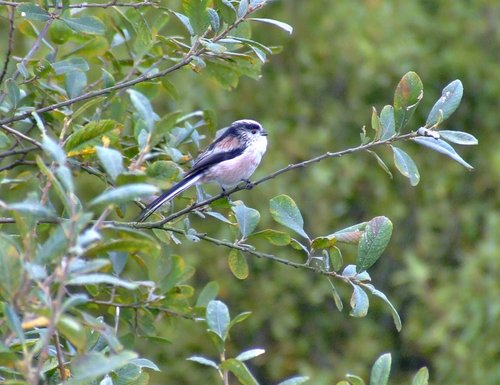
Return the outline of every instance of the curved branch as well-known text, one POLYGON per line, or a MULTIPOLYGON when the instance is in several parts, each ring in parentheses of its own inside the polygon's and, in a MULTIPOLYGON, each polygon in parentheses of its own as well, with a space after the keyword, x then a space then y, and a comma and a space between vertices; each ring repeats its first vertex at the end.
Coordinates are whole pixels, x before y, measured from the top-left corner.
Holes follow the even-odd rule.
POLYGON ((0 83, 1 85, 7 72, 8 67, 12 52, 13 48, 14 40, 14 9, 10 7, 9 12, 9 30, 7 50, 6 55, 3 66, 0 76, 0 83))

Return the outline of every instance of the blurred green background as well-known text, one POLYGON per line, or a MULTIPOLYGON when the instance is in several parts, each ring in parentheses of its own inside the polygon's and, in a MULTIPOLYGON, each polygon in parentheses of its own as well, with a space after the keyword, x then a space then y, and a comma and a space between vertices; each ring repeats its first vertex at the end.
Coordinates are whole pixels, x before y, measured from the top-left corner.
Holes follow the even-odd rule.
MULTIPOLYGON (((272 27, 253 28, 255 40, 283 45, 283 51, 270 59, 260 80, 243 79, 235 90, 228 92, 207 78, 201 87, 200 76, 190 73, 176 74, 175 82, 182 90, 182 103, 172 103, 169 108, 213 108, 221 126, 241 117, 260 119, 270 133, 270 148, 255 177, 263 176, 280 167, 323 153, 358 145, 361 126, 369 127, 372 105, 380 111, 385 104, 391 104, 396 83, 409 70, 417 71, 424 83, 424 98, 409 126, 418 129, 445 85, 458 77, 465 87, 462 105, 445 125, 446 129, 469 131, 479 139, 479 147, 458 149, 465 159, 476 167, 471 173, 450 159, 408 143, 403 148, 417 160, 422 182, 414 188, 396 171, 392 181, 367 153, 330 160, 281 176, 237 197, 264 213, 271 197, 284 192, 294 198, 304 214, 307 232, 317 236, 382 214, 394 222, 394 235, 386 253, 372 270, 373 281, 395 304, 403 319, 403 331, 397 334, 387 308, 374 299, 366 319, 355 319, 336 311, 328 284, 318 276, 250 258, 251 276, 239 283, 226 268, 227 250, 196 244, 191 253, 181 252, 198 271, 193 279, 201 283, 216 279, 221 285, 221 298, 229 304, 233 314, 250 309, 254 315, 240 326, 240 334, 233 335, 233 348, 264 347, 267 353, 253 363, 254 375, 264 383, 272 383, 298 372, 311 376, 311 384, 332 384, 349 372, 367 376, 372 363, 381 352, 393 352, 393 383, 409 383, 410 374, 425 364, 429 367, 433 384, 500 384, 500 283, 499 279, 500 219, 500 153, 497 148, 500 88, 500 3, 493 1, 277 1, 262 11, 261 15, 288 22, 295 28, 291 37, 272 27)), ((166 367, 162 378, 173 383, 206 383, 207 369, 174 360, 188 352, 215 356, 201 326, 185 321, 164 327, 173 344, 158 352, 166 367)), ((392 155, 388 148, 378 153, 389 162, 392 155)), ((213 223, 205 226, 201 221, 195 225, 213 232, 213 223)), ((354 249, 343 256, 352 263, 355 253, 354 249)), ((346 300, 350 293, 346 290, 341 293, 346 300)))
MULTIPOLYGON (((367 377, 370 366, 383 351, 393 353, 392 383, 409 383, 409 378, 420 366, 428 365, 433 384, 500 384, 500 236, 500 154, 497 150, 500 90, 500 3, 494 0, 458 1, 376 1, 286 0, 274 2, 257 15, 285 21, 295 27, 292 37, 271 26, 255 25, 255 40, 282 46, 282 52, 270 58, 259 81, 243 78, 236 89, 227 91, 206 75, 183 70, 170 77, 180 92, 179 100, 153 100, 156 111, 161 115, 173 110, 212 109, 221 127, 239 118, 257 118, 270 133, 269 151, 254 178, 258 178, 287 165, 324 153, 358 145, 361 126, 369 127, 372 105, 380 111, 385 104, 391 104, 395 87, 401 77, 410 70, 417 72, 424 82, 424 98, 409 125, 414 129, 420 127, 444 86, 458 77, 464 84, 464 97, 458 110, 443 127, 470 132, 479 139, 479 147, 458 148, 461 155, 476 168, 472 173, 446 157, 409 143, 402 146, 418 162, 422 182, 415 188, 396 172, 391 180, 370 155, 361 153, 330 160, 282 175, 249 192, 240 192, 233 197, 262 212, 262 228, 274 226, 266 215, 269 199, 284 192, 292 197, 301 208, 308 233, 317 237, 382 214, 389 217, 394 225, 393 238, 385 254, 370 271, 376 287, 386 293, 399 311, 403 321, 403 332, 397 333, 387 308, 374 298, 366 319, 349 318, 347 308, 341 313, 336 310, 328 283, 320 276, 248 257, 252 272, 246 281, 237 281, 227 267, 228 250, 205 244, 173 246, 167 253, 182 255, 197 271, 188 283, 200 289, 209 281, 218 280, 221 299, 229 305, 232 315, 249 310, 254 315, 234 329, 229 356, 249 347, 266 348, 266 354, 250 362, 252 372, 265 385, 299 373, 310 376, 312 385, 334 384, 349 372, 367 377)), ((154 384, 195 384, 218 383, 209 369, 183 359, 192 355, 217 356, 201 324, 180 319, 162 319, 160 329, 171 344, 140 344, 141 354, 161 365, 162 372, 152 374, 154 384)), ((193 227, 219 237, 216 220, 192 218, 193 227)), ((346 264, 354 262, 355 248, 343 250, 346 264)), ((350 294, 349 288, 338 285, 346 305, 350 294)), ((389 163, 393 152, 385 148, 378 153, 389 163)), ((295 254, 268 249, 285 258, 298 258, 295 254)), ((179 28, 178 22, 172 18, 167 28, 179 28)), ((4 17, 0 20, 3 37, 7 27, 4 17)), ((0 43, 1 52, 5 52, 5 41, 0 43)))

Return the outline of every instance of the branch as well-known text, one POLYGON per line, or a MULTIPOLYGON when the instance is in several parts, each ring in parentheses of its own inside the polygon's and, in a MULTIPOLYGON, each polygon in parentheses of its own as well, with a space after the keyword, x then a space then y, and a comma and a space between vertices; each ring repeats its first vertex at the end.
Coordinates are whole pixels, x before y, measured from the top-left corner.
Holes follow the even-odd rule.
MULTIPOLYGON (((6 125, 2 123, 0 127, 9 133, 29 142, 39 148, 42 148, 42 144, 34 139, 14 129, 9 127, 6 125)), ((32 115, 30 114, 28 113, 28 115, 32 115)))
POLYGON ((36 146, 31 146, 33 147, 29 147, 18 149, 14 149, 2 152, 1 154, 0 152, 0 159, 2 159, 11 156, 22 154, 26 154, 30 152, 38 149, 38 147, 36 146))
POLYGON ((8 66, 13 48, 14 38, 14 9, 10 7, 9 12, 9 28, 8 43, 6 55, 3 66, 2 71, 0 75, 0 83, 1 85, 7 72, 8 66))
MULTIPOLYGON (((121 7, 125 7, 138 8, 146 6, 154 6, 158 5, 158 2, 148 1, 144 1, 136 3, 131 2, 129 3, 119 3, 115 0, 116 1, 111 1, 107 3, 102 4, 98 3, 91 3, 71 4, 63 8, 80 8, 78 9, 87 8, 98 8, 121 7)), ((24 3, 0 0, 0 5, 10 6, 14 8, 24 3)), ((50 4, 47 6, 50 8, 61 8, 61 7, 50 4)))

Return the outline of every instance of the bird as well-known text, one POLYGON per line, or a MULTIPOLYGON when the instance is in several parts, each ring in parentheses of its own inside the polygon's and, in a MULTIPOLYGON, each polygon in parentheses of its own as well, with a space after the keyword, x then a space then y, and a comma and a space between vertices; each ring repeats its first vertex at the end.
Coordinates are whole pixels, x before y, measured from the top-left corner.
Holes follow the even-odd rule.
POLYGON ((189 171, 184 175, 183 179, 146 206, 136 219, 137 222, 143 222, 160 207, 195 184, 215 182, 219 184, 224 191, 228 188, 233 187, 242 182, 249 183, 249 179, 259 165, 267 148, 267 132, 258 121, 247 119, 242 119, 235 121, 220 134, 198 157, 189 171))

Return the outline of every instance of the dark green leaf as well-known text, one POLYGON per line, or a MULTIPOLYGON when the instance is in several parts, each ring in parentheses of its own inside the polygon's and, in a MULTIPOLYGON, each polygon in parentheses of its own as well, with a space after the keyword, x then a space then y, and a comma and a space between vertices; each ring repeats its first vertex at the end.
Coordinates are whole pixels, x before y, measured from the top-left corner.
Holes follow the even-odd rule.
POLYGON ((208 303, 216 298, 218 294, 219 290, 219 285, 216 281, 212 281, 208 283, 207 283, 200 293, 196 302, 196 307, 206 307, 208 303))
POLYGON ((82 94, 84 90, 87 85, 87 78, 84 72, 79 71, 70 71, 65 74, 65 88, 69 97, 70 98, 74 98, 82 94))
POLYGON ((443 89, 441 98, 437 101, 431 110, 427 119, 425 126, 429 128, 439 124, 443 121, 447 119, 458 107, 460 103, 461 99, 463 95, 463 86, 460 80, 455 80, 449 84, 443 89))
POLYGON ((458 131, 444 130, 439 130, 438 133, 442 139, 451 142, 462 145, 478 145, 478 140, 474 136, 465 132, 458 131))
POLYGON ((184 10, 196 35, 201 35, 207 30, 210 25, 210 17, 207 8, 208 4, 208 0, 183 0, 182 2, 184 10))
POLYGON ((423 85, 421 80, 415 72, 410 71, 403 76, 398 85, 395 92, 394 99, 395 127, 398 132, 406 126, 414 111, 417 107, 423 96, 423 85))
POLYGON ((220 364, 220 367, 225 370, 228 370, 235 375, 235 377, 239 380, 241 384, 246 385, 260 385, 250 372, 244 363, 238 360, 234 359, 227 359, 220 364))
POLYGON ((417 143, 423 146, 430 148, 435 151, 445 155, 451 158, 465 167, 470 170, 474 168, 462 158, 456 152, 453 147, 446 142, 440 139, 435 139, 431 137, 416 137, 412 139, 417 143))
POLYGON ((367 295, 361 287, 353 283, 353 293, 350 300, 350 304, 352 309, 350 313, 351 316, 360 318, 365 317, 368 311, 369 305, 369 300, 367 295))
POLYGON ((395 122, 394 109, 391 105, 386 105, 382 110, 380 114, 381 134, 380 140, 386 140, 393 137, 396 133, 395 128, 395 122))
POLYGON ((343 303, 341 298, 332 281, 329 278, 328 282, 329 280, 332 290, 332 292, 335 304, 338 310, 341 311, 343 310, 343 303))
POLYGON ((80 71, 84 72, 89 71, 90 68, 88 62, 84 59, 80 57, 75 56, 68 59, 57 62, 51 64, 53 68, 57 75, 60 75, 75 71, 80 71))
POLYGON ((370 385, 387 385, 390 373, 391 365, 391 353, 386 353, 379 357, 374 364, 371 371, 370 381, 370 385))
POLYGON ((108 357, 102 353, 93 351, 85 354, 75 359, 72 363, 71 368, 72 378, 67 383, 68 385, 79 384, 84 380, 88 383, 92 380, 116 370, 128 364, 130 360, 137 358, 137 354, 135 352, 127 351, 123 351, 117 354, 111 355, 108 357))
POLYGON ((409 179, 412 186, 416 186, 419 183, 420 177, 417 167, 412 158, 405 152, 399 148, 391 145, 394 155, 394 162, 396 167, 402 175, 409 179))
POLYGON ((49 13, 43 9, 34 4, 27 3, 23 4, 20 4, 16 9, 18 13, 20 13, 21 17, 24 17, 30 20, 37 21, 47 21, 51 18, 49 13))
POLYGON ((358 253, 356 261, 356 271, 359 273, 371 267, 379 258, 387 246, 391 237, 393 226, 391 222, 387 217, 380 216, 374 218, 366 224, 364 233, 361 236, 358 248, 358 253))
POLYGON ((275 230, 271 229, 267 229, 252 234, 248 237, 254 239, 263 238, 272 244, 278 246, 285 246, 291 243, 291 238, 289 234, 275 230))
POLYGON ((366 150, 376 159, 378 165, 388 174, 391 179, 394 177, 388 167, 383 160, 376 152, 370 150, 366 150))
POLYGON ((73 133, 67 140, 65 144, 65 147, 68 152, 95 146, 102 143, 102 136, 121 127, 113 120, 101 120, 99 121, 92 121, 73 133))
POLYGON ((238 360, 242 361, 246 361, 254 358, 265 353, 265 350, 263 349, 251 349, 238 354, 239 355, 235 358, 238 360))
POLYGON ((79 18, 61 18, 70 28, 77 32, 89 34, 102 35, 106 32, 106 28, 104 24, 97 18, 92 16, 83 16, 79 18))
POLYGON ((428 381, 429 377, 428 369, 426 367, 422 367, 416 374, 413 379, 412 381, 412 385, 428 385, 428 381))
POLYGON ((247 20, 251 20, 269 24, 271 24, 278 27, 288 33, 291 34, 293 33, 293 27, 286 23, 272 19, 260 18, 251 18, 247 20))
POLYGON ((232 210, 234 213, 238 223, 240 232, 244 238, 248 237, 254 230, 260 220, 260 212, 252 208, 247 207, 241 202, 234 202, 236 203, 232 206, 232 210))
POLYGON ((122 287, 129 290, 133 290, 137 288, 138 284, 132 282, 126 281, 114 276, 106 274, 95 273, 93 274, 78 275, 69 279, 67 283, 69 285, 89 285, 108 284, 116 286, 122 287))
POLYGON ((215 333, 224 341, 226 338, 230 321, 229 309, 227 307, 224 303, 218 300, 213 300, 208 303, 206 310, 206 321, 209 329, 215 333))
POLYGON ((291 229, 301 235, 307 239, 309 239, 303 228, 304 222, 301 214, 299 209, 293 199, 286 195, 280 195, 275 197, 270 200, 270 212, 274 220, 283 225, 291 229))
POLYGON ((213 361, 201 356, 192 356, 186 359, 188 360, 199 363, 200 364, 218 369, 218 365, 213 361))
POLYGON ((7 94, 11 103, 13 107, 13 109, 17 109, 18 103, 21 97, 21 94, 18 86, 15 80, 11 79, 7 79, 5 83, 6 87, 7 94))
POLYGON ((120 152, 116 150, 100 146, 96 146, 97 155, 100 161, 106 172, 114 182, 118 175, 124 171, 123 164, 123 160, 122 156, 120 152))

